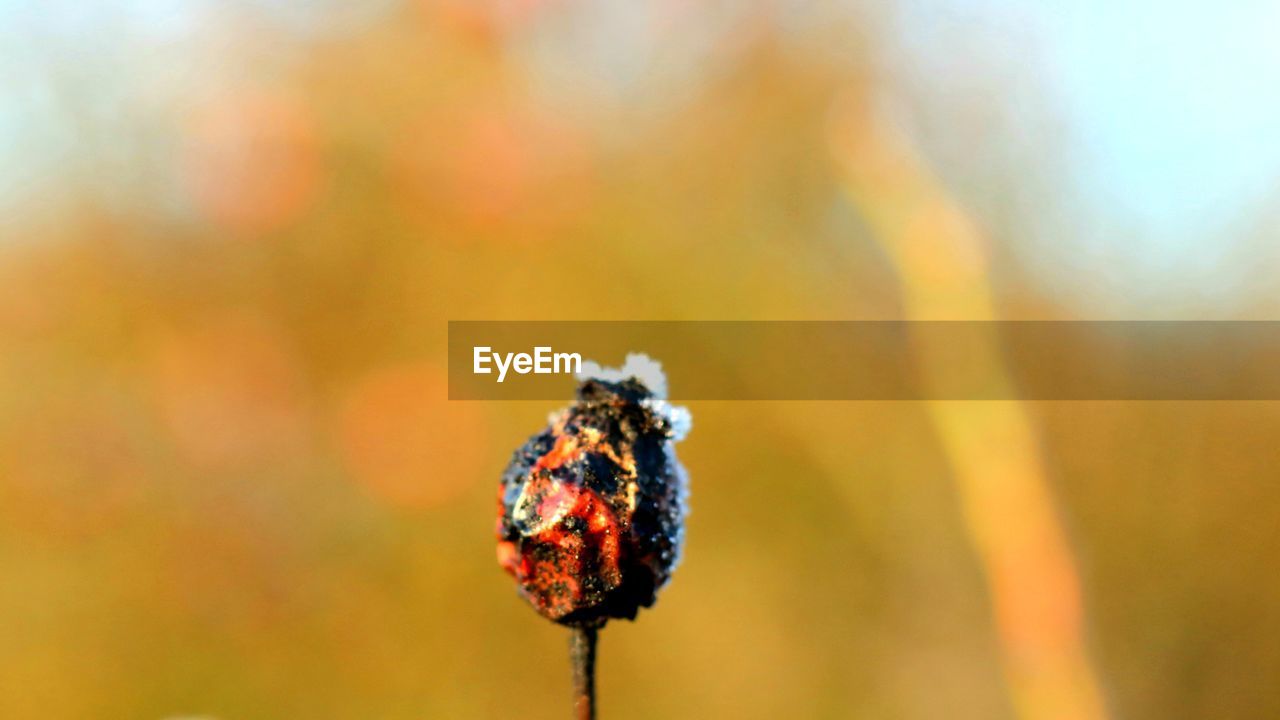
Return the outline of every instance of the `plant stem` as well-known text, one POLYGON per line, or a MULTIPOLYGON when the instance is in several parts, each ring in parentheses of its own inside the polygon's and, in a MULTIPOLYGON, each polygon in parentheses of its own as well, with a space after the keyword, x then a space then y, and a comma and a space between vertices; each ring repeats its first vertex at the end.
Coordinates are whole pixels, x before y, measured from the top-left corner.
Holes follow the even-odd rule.
POLYGON ((597 638, 597 626, 586 627, 573 627, 570 642, 570 657, 573 673, 575 720, 595 720, 595 665, 597 638))

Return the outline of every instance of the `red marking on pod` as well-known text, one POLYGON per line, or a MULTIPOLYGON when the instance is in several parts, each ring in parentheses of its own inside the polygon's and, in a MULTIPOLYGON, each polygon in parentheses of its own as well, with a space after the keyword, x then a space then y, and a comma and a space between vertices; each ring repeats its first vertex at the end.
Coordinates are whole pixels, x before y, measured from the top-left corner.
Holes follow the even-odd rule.
POLYGON ((586 592, 581 581, 586 575, 596 575, 598 589, 606 592, 619 586, 622 580, 618 521, 607 503, 591 490, 565 484, 562 489, 544 499, 542 503, 558 503, 572 497, 572 506, 550 527, 523 540, 520 545, 509 541, 500 541, 498 553, 500 565, 516 578, 525 594, 541 612, 554 619, 561 617, 582 606, 586 592))
POLYGON ((560 435, 552 449, 538 459, 533 469, 534 473, 540 470, 550 470, 555 469, 579 457, 583 452, 575 435, 560 435))

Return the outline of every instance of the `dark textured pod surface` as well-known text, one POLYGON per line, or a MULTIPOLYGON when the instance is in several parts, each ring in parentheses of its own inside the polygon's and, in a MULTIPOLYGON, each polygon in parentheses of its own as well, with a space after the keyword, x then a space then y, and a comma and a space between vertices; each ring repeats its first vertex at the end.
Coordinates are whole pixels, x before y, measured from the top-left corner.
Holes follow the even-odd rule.
POLYGON ((686 476, 674 453, 674 443, 683 433, 681 413, 653 395, 643 383, 633 378, 618 382, 590 379, 579 385, 576 402, 553 417, 550 425, 516 450, 499 486, 498 561, 517 581, 520 594, 543 616, 564 624, 596 625, 610 618, 634 618, 639 608, 651 606, 679 560, 685 512, 686 476))

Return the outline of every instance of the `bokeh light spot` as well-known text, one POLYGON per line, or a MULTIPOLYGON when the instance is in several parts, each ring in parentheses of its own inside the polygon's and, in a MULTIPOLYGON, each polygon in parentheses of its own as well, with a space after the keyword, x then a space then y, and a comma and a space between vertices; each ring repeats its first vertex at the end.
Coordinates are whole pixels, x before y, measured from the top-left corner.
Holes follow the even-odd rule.
POLYGON ((404 160, 402 189, 408 210, 423 226, 436 227, 443 223, 455 226, 461 231, 520 230, 513 236, 528 240, 544 236, 580 214, 592 191, 588 145, 580 131, 526 109, 502 103, 481 102, 466 112, 446 118, 432 114, 420 119, 409 134, 402 154, 404 160))
POLYGON ((474 482, 484 471, 487 454, 487 432, 480 409, 472 403, 447 402, 447 377, 444 369, 432 364, 417 364, 377 370, 363 379, 349 393, 338 420, 339 441, 346 465, 356 481, 380 498, 400 506, 418 509, 433 508, 449 501, 474 482))
POLYGON ((142 494, 142 479, 145 475, 145 448, 119 417, 114 416, 107 399, 78 397, 51 401, 15 425, 16 432, 0 443, 0 492, 6 525, 46 536, 73 540, 92 536, 115 525, 142 494))
POLYGON ((256 459, 278 460, 297 454, 303 441, 299 369, 278 328, 252 318, 233 315, 217 319, 161 340, 154 353, 154 393, 158 408, 184 458, 203 468, 221 468, 256 459))
POLYGON ((252 236, 279 230, 303 214, 320 192, 322 168, 319 138, 311 112, 305 105, 282 97, 253 95, 227 98, 214 103, 197 113, 189 127, 185 169, 190 192, 195 205, 210 221, 235 234, 252 236))

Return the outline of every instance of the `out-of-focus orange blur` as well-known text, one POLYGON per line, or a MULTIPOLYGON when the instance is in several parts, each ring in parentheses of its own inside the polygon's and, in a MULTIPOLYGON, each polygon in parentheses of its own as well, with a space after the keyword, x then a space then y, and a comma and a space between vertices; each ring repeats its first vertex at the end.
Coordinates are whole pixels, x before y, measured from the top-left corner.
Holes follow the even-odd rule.
MULTIPOLYGON (((1142 0, 1120 13, 1090 2, 1070 11, 1014 0, 899 0, 874 9, 859 3, 645 4, 560 2, 53 2, 0 9, 0 367, 0 718, 562 718, 570 712, 566 633, 530 612, 493 560, 494 489, 511 451, 543 424, 552 404, 448 402, 445 345, 447 319, 1269 319, 1276 315, 1277 103, 1259 91, 1279 67, 1263 9, 1169 8, 1142 0)), ((1280 586, 1271 565, 1280 544, 1280 413, 1273 403, 699 402, 680 454, 693 479, 685 561, 655 608, 602 632, 599 687, 603 718, 1260 718, 1280 716, 1280 586)))

